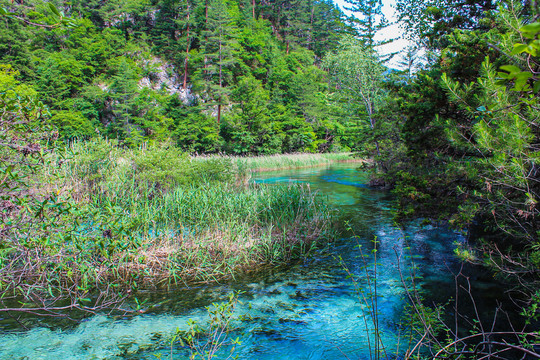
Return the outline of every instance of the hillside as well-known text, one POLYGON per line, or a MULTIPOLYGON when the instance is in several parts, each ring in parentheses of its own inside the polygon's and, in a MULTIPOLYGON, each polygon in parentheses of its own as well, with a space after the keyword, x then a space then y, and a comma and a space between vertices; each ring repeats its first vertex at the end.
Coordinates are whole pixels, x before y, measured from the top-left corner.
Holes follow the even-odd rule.
POLYGON ((29 23, 54 24, 54 16, 46 1, 18 2, 2 1, 1 6, 25 19, 4 19, 0 26, 0 63, 12 65, 2 69, 29 86, 50 109, 52 121, 64 139, 86 139, 101 134, 131 146, 150 141, 161 141, 169 138, 183 150, 200 153, 223 152, 242 154, 266 154, 303 151, 316 152, 351 148, 353 144, 342 115, 330 102, 327 79, 320 67, 321 57, 337 46, 340 36, 351 31, 345 23, 344 15, 331 1, 309 0, 266 2, 248 2, 240 0, 131 1, 85 2, 76 0, 68 5, 55 1, 57 8, 73 19, 73 28, 33 26, 29 23))

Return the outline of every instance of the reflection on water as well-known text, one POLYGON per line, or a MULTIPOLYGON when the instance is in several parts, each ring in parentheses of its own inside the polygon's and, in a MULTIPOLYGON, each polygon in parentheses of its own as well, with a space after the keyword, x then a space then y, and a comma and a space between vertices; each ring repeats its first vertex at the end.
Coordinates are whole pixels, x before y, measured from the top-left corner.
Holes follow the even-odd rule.
MULTIPOLYGON (((366 272, 357 245, 368 255, 373 248, 373 239, 377 238, 377 281, 379 324, 383 334, 383 342, 389 355, 395 353, 401 312, 406 300, 397 265, 397 256, 412 255, 418 267, 417 273, 422 279, 419 285, 427 289, 438 289, 430 295, 442 302, 452 295, 453 279, 451 274, 458 266, 451 254, 452 242, 461 241, 460 235, 446 229, 422 227, 415 223, 402 230, 392 224, 390 210, 391 202, 387 192, 367 188, 368 177, 348 163, 325 168, 259 174, 254 181, 269 184, 293 181, 306 184, 343 210, 343 221, 347 220, 357 238, 345 237, 336 241, 331 247, 300 263, 245 276, 225 284, 178 290, 174 292, 145 294, 155 306, 150 313, 130 318, 117 318, 102 316, 94 316, 71 328, 51 325, 39 326, 24 332, 6 329, 0 337, 0 358, 59 359, 155 359, 158 354, 166 358, 171 354, 169 339, 177 328, 186 329, 186 319, 204 319, 206 315, 204 307, 215 301, 222 301, 231 290, 244 291, 236 311, 240 314, 248 314, 249 320, 236 324, 243 343, 234 352, 242 359, 343 359, 345 353, 348 358, 369 359, 368 337, 373 340, 370 311, 365 303, 359 299, 337 258, 341 257, 348 270, 356 276, 361 287, 366 287, 366 272)), ((174 347, 172 353, 182 357, 182 348, 174 347)), ((373 262, 370 256, 368 267, 373 275, 373 262)))

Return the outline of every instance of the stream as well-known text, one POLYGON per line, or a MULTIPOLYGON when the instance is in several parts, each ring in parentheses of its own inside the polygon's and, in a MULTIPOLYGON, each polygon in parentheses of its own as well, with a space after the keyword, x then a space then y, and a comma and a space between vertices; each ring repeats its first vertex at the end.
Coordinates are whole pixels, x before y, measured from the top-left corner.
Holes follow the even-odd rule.
MULTIPOLYGON (((407 328, 402 322, 404 307, 407 303, 406 292, 401 278, 410 276, 411 260, 416 265, 417 287, 428 302, 444 303, 454 295, 454 273, 459 271, 460 263, 453 255, 454 243, 464 241, 463 235, 447 229, 421 225, 421 221, 412 222, 403 229, 393 226, 391 210, 391 197, 388 192, 369 188, 367 175, 355 169, 355 164, 336 164, 329 167, 263 173, 254 175, 252 181, 267 184, 298 182, 306 184, 343 210, 343 222, 348 221, 349 230, 344 230, 342 237, 304 261, 245 275, 225 283, 178 289, 173 292, 150 292, 143 294, 154 307, 148 313, 132 317, 92 316, 77 324, 47 319, 25 331, 4 326, 0 318, 0 359, 154 359, 187 358, 188 351, 177 344, 171 347, 170 340, 176 329, 188 329, 187 319, 204 322, 207 317, 205 306, 225 300, 231 291, 242 291, 234 314, 245 315, 244 319, 235 323, 234 337, 239 336, 241 341, 233 353, 240 359, 268 360, 273 359, 369 359, 373 351, 374 322, 369 305, 362 298, 362 291, 369 295, 368 279, 377 281, 378 326, 386 354, 391 358, 398 357, 406 342, 398 336, 407 328), (374 238, 377 242, 377 267, 374 266, 374 238), (356 280, 357 291, 345 268, 356 280), (402 267, 401 274, 396 262, 399 256, 402 267)), ((489 302, 489 294, 498 293, 497 285, 479 279, 476 284, 489 302)), ((218 359, 226 358, 230 348, 224 348, 218 359)))

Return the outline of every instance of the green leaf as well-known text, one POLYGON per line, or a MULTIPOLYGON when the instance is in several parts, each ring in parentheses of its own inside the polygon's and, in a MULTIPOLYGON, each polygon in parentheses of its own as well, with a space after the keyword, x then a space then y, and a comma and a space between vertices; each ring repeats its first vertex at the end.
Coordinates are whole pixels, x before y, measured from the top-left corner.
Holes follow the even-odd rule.
POLYGON ((533 91, 536 95, 540 90, 540 81, 537 81, 534 84, 533 91))
POLYGON ((539 33, 540 31, 540 22, 535 22, 537 23, 533 23, 523 26, 520 30, 521 32, 528 33, 539 33))
POLYGON ((533 76, 532 75, 530 72, 521 72, 517 74, 516 73, 515 78, 518 80, 526 80, 533 76))
POLYGON ((511 74, 518 73, 522 72, 520 71, 522 70, 518 67, 513 65, 504 65, 500 67, 500 69, 506 71, 511 74))
POLYGON ((48 4, 50 9, 53 13, 59 17, 61 17, 61 15, 57 8, 51 3, 49 2, 48 4))
POLYGON ((525 51, 528 47, 528 45, 526 44, 517 43, 519 44, 514 44, 514 48, 512 52, 511 51, 511 55, 516 55, 525 52, 525 51))

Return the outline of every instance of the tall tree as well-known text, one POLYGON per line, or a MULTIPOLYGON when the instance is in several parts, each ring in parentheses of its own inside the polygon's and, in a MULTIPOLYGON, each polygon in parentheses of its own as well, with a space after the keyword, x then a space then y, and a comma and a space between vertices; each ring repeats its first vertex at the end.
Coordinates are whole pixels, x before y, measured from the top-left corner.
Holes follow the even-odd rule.
POLYGON ((352 114, 359 117, 367 126, 371 134, 371 140, 374 143, 377 155, 381 154, 379 144, 375 132, 377 125, 377 118, 376 114, 382 103, 385 93, 382 82, 385 69, 381 64, 380 60, 372 47, 367 46, 362 42, 355 38, 349 36, 343 39, 336 53, 328 54, 324 61, 324 65, 332 78, 332 82, 336 88, 352 114))
POLYGON ((131 120, 134 115, 135 101, 135 97, 138 95, 137 76, 133 68, 126 59, 122 59, 118 66, 117 72, 113 77, 110 89, 111 98, 113 99, 113 109, 115 117, 115 121, 112 125, 114 131, 118 131, 122 134, 124 138, 129 139, 137 135, 133 130, 133 124, 131 120))
POLYGON ((380 41, 375 40, 376 33, 386 28, 389 24, 382 11, 382 0, 344 0, 348 5, 345 9, 352 12, 353 14, 349 20, 356 30, 357 30, 359 38, 363 40, 366 45, 371 48, 388 43, 390 40, 380 41))
POLYGON ((314 51, 316 55, 322 58, 326 53, 332 51, 338 46, 340 38, 346 34, 353 35, 354 31, 351 27, 346 24, 346 15, 330 0, 323 0, 321 1, 315 1, 312 16, 312 26, 313 38, 310 44, 310 50, 314 51))
POLYGON ((396 0, 396 8, 398 15, 398 19, 404 31, 406 37, 412 40, 419 41, 425 46, 433 48, 439 48, 445 44, 441 41, 445 35, 450 33, 455 29, 475 29, 486 28, 481 19, 485 18, 491 11, 496 9, 497 4, 497 0, 469 0, 465 1, 457 0, 428 0, 424 1, 406 0, 396 0))
POLYGON ((207 29, 203 32, 204 36, 202 43, 202 50, 204 54, 205 62, 205 68, 197 72, 198 80, 198 88, 205 92, 212 105, 217 105, 217 123, 221 123, 222 106, 228 102, 227 99, 230 90, 226 87, 232 83, 232 75, 230 71, 236 62, 238 61, 235 55, 238 50, 238 29, 234 19, 230 16, 228 7, 223 0, 210 0, 210 5, 208 8, 207 29))
POLYGON ((422 61, 419 55, 419 48, 415 46, 409 46, 403 51, 402 55, 397 64, 406 72, 407 78, 409 80, 411 79, 413 74, 418 67, 421 66, 422 61))
POLYGON ((194 20, 192 14, 193 10, 192 5, 193 0, 183 0, 183 2, 178 10, 178 14, 175 22, 178 28, 177 33, 178 33, 177 40, 180 44, 185 43, 183 46, 185 49, 185 56, 183 62, 183 68, 184 72, 183 77, 183 89, 186 90, 187 88, 187 82, 189 75, 189 60, 190 52, 196 33, 195 35, 192 28, 194 25, 194 20))

